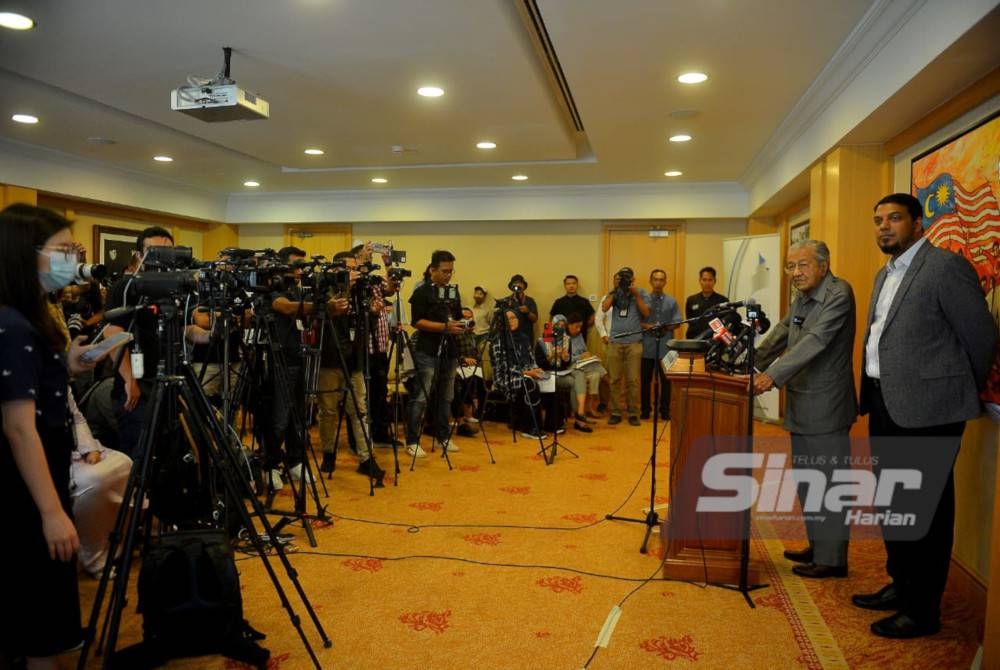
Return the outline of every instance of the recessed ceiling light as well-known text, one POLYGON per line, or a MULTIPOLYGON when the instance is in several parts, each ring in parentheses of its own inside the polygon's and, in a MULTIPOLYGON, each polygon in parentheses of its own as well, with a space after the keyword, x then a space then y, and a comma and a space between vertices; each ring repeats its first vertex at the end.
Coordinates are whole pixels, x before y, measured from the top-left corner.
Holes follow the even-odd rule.
POLYGON ((682 74, 678 77, 678 82, 686 84, 696 84, 705 82, 709 78, 706 74, 698 72, 690 72, 682 74))
POLYGON ((174 160, 172 157, 165 155, 157 155, 153 157, 153 161, 162 162, 171 162, 174 160))
POLYGON ((254 180, 248 180, 242 183, 246 187, 256 187, 260 186, 259 182, 258 182, 254 180))
POLYGON ((522 174, 518 174, 511 177, 512 180, 519 181, 525 181, 529 178, 527 176, 522 174))
POLYGON ((444 91, 442 88, 434 86, 425 86, 418 88, 417 93, 424 97, 439 97, 443 95, 444 91))
POLYGON ((372 184, 373 183, 380 184, 384 184, 388 182, 389 181, 385 178, 379 177, 375 177, 371 179, 372 184))
POLYGON ((676 170, 672 170, 664 173, 665 176, 670 177, 677 177, 682 175, 683 173, 680 171, 676 170))
POLYGON ((497 147, 496 142, 488 141, 477 142, 476 147, 480 149, 493 149, 497 147))
POLYGON ((11 118, 13 121, 24 124, 37 124, 39 120, 36 116, 25 114, 14 114, 11 118))
POLYGON ((313 148, 309 148, 305 150, 304 149, 304 153, 308 155, 316 155, 314 156, 323 155, 325 152, 321 149, 313 148))
POLYGON ((0 12, 0 27, 16 30, 27 30, 35 27, 35 22, 31 19, 25 16, 19 14, 7 12, 0 12))
POLYGON ((691 140, 693 138, 689 135, 683 134, 678 134, 670 137, 669 140, 671 142, 686 142, 691 140))

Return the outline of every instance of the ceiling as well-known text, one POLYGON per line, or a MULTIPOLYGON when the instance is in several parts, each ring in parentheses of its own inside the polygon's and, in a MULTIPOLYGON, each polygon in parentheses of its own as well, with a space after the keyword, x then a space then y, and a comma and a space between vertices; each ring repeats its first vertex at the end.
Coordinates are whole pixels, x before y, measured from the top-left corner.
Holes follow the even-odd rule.
MULTIPOLYGON (((33 17, 38 26, 24 33, 0 30, 0 137, 25 146, 45 148, 214 193, 245 192, 244 180, 257 180, 259 192, 283 192, 514 186, 511 176, 523 173, 531 186, 740 182, 769 154, 826 77, 871 16, 894 0, 210 0, 135 1, 130 0, 0 2, 33 17), (269 119, 210 123, 171 110, 170 93, 191 76, 213 78, 223 68, 223 47, 232 47, 231 78, 270 103, 269 119), (692 70, 708 73, 709 82, 691 87, 677 82, 677 75, 692 70), (431 83, 446 90, 442 98, 420 98, 415 89, 431 83), (36 114, 41 122, 30 127, 8 121, 17 112, 36 114), (677 132, 694 136, 684 145, 666 141, 677 132), (498 146, 488 152, 475 147, 483 139, 498 146), (151 160, 157 153, 175 158, 165 165, 151 160), (305 156, 307 147, 323 148, 323 156, 305 156), (665 170, 682 170, 680 178, 664 177, 665 170)), ((855 129, 853 141, 883 141, 1000 63, 996 10, 975 34, 950 48, 948 76, 912 80, 895 94, 905 107, 884 106, 855 129)))

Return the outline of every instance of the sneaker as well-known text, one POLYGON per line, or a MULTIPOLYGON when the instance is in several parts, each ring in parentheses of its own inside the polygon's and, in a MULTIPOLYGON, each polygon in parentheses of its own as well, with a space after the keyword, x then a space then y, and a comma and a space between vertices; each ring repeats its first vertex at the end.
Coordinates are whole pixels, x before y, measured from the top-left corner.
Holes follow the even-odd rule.
POLYGON ((553 431, 557 434, 565 434, 566 430, 564 425, 553 431))
POLYGON ((303 464, 299 463, 289 468, 288 473, 291 479, 298 482, 309 484, 313 483, 313 479, 310 472, 307 469, 303 474, 303 464))
POLYGON ((639 417, 633 415, 629 417, 628 422, 631 426, 640 426, 641 424, 639 417))
POLYGON ((621 423, 622 417, 619 415, 612 414, 608 420, 608 425, 615 425, 621 423))
POLYGON ((438 447, 447 452, 454 453, 460 451, 459 447, 447 440, 442 441, 440 440, 435 440, 435 447, 438 447))
POLYGON ((283 489, 284 485, 279 469, 271 469, 269 473, 271 488, 275 491, 279 491, 283 489))
POLYGON ((411 456, 415 456, 419 458, 425 458, 427 455, 425 451, 421 448, 419 444, 414 443, 407 445, 406 450, 407 454, 411 456))
POLYGON ((528 431, 523 431, 519 434, 523 437, 534 440, 543 440, 548 437, 547 433, 542 432, 536 433, 528 431))

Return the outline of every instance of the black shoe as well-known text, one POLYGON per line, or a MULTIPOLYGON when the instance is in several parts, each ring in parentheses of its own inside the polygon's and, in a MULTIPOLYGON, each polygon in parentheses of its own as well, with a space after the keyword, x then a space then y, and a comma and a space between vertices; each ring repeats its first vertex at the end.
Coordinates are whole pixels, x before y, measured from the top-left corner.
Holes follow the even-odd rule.
POLYGON ((802 577, 819 579, 831 577, 842 578, 847 577, 847 566, 826 566, 813 563, 802 565, 797 565, 792 568, 792 572, 797 575, 802 577))
POLYGON ((813 551, 811 547, 807 547, 806 549, 800 551, 786 550, 783 552, 784 558, 794 562, 805 563, 813 563, 813 551))
POLYGON ((335 456, 331 453, 324 453, 320 467, 320 471, 325 474, 330 474, 334 472, 336 468, 335 456))
POLYGON ((633 415, 629 417, 628 422, 631 426, 640 426, 641 424, 639 417, 633 415))
POLYGON ((588 418, 586 414, 576 413, 575 418, 576 421, 584 424, 593 423, 593 421, 588 418))
POLYGON ((871 624, 871 632, 881 637, 897 639, 908 639, 932 635, 940 631, 940 624, 939 620, 920 622, 901 612, 877 621, 871 624))
POLYGON ((607 412, 607 405, 604 403, 599 403, 597 407, 597 412, 601 414, 603 414, 606 410, 607 412))
POLYGON ((902 606, 901 598, 894 584, 891 583, 874 593, 853 595, 852 602, 855 606, 866 609, 880 611, 886 611, 899 610, 902 606))
POLYGON ((593 429, 585 423, 578 421, 574 421, 574 428, 579 431, 586 433, 592 433, 593 429))
POLYGON ((469 425, 463 423, 457 427, 456 432, 459 436, 468 437, 474 437, 479 433, 476 429, 469 425))
POLYGON ((649 419, 651 414, 650 411, 645 411, 645 410, 641 412, 640 417, 643 420, 647 420, 649 419))
POLYGON ((358 465, 357 472, 381 482, 385 475, 385 471, 379 467, 374 458, 369 458, 358 465))
POLYGON ((613 426, 618 424, 622 422, 621 414, 612 414, 608 419, 608 425, 613 426))

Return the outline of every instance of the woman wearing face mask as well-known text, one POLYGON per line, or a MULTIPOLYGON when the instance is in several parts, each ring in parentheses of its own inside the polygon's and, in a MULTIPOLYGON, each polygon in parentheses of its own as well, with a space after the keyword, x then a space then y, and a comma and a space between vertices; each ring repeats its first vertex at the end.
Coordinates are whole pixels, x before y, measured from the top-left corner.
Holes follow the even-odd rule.
POLYGON ((75 557, 80 542, 70 514, 69 474, 73 441, 67 403, 68 376, 95 366, 80 359, 88 347, 75 340, 66 354, 66 337, 48 309, 45 294, 66 287, 75 276, 77 257, 67 220, 51 211, 18 204, 0 211, 0 410, 3 430, 0 436, 0 508, 6 512, 5 533, 12 540, 0 556, 0 573, 6 577, 2 602, 19 604, 17 613, 0 630, 0 653, 9 660, 24 657, 28 669, 57 667, 56 655, 76 647, 82 639, 75 557))

